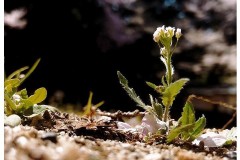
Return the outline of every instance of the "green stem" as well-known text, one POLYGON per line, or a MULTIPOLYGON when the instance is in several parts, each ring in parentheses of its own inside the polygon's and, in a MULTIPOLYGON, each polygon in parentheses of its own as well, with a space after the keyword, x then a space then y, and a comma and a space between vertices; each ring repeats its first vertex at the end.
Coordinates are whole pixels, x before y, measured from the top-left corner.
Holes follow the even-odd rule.
MULTIPOLYGON (((168 70, 167 77, 167 85, 169 86, 171 84, 172 80, 172 72, 171 59, 172 53, 171 55, 170 49, 171 48, 167 49, 168 50, 167 61, 167 72, 168 70)), ((164 117, 163 121, 166 122, 168 118, 170 105, 166 105, 165 108, 164 113, 164 117)))
POLYGON ((172 73, 171 60, 171 54, 169 49, 168 52, 169 53, 167 57, 167 72, 168 70, 167 77, 167 82, 168 86, 171 84, 172 80, 172 73))
POLYGON ((164 118, 163 121, 166 122, 167 122, 168 117, 169 113, 169 110, 170 106, 165 106, 164 114, 164 118))
POLYGON ((4 110, 8 113, 6 113, 7 115, 12 114, 13 109, 14 110, 16 110, 17 107, 16 106, 9 97, 6 93, 4 93, 4 97, 5 101, 9 104, 7 105, 6 106, 6 110, 4 110))

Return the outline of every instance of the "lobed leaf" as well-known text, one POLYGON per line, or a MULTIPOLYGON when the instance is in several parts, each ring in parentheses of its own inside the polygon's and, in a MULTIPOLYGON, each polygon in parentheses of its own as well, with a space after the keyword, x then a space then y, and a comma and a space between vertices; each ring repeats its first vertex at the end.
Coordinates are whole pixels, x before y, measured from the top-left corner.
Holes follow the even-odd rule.
POLYGON ((37 89, 34 94, 34 95, 31 96, 27 99, 34 104, 36 104, 42 102, 44 99, 45 101, 45 99, 47 95, 47 91, 44 87, 40 87, 42 88, 37 89))

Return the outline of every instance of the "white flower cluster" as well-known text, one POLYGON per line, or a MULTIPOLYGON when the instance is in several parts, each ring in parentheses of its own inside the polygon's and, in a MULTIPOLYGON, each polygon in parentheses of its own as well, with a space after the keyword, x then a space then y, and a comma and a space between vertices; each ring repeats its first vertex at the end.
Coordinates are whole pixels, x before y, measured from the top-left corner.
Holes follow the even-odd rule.
MULTIPOLYGON (((154 32, 153 36, 153 40, 158 43, 161 39, 161 38, 165 39, 166 38, 172 38, 174 36, 175 28, 173 27, 167 27, 165 28, 164 24, 162 27, 158 27, 156 31, 154 32)), ((175 35, 178 40, 180 38, 182 34, 181 33, 181 29, 177 28, 175 35)))

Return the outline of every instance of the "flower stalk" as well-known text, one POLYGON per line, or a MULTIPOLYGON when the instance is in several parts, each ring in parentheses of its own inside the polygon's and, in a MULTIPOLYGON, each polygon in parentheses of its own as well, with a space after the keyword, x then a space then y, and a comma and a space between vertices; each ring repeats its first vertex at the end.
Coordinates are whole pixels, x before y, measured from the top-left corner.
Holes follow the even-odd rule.
MULTIPOLYGON (((153 35, 153 39, 158 45, 160 49, 160 58, 163 63, 164 63, 166 70, 166 72, 165 77, 162 78, 164 82, 165 80, 167 81, 162 83, 166 84, 166 85, 164 90, 169 87, 172 83, 174 71, 171 60, 172 58, 173 53, 177 45, 179 38, 182 36, 181 29, 178 28, 175 33, 175 28, 173 27, 169 27, 161 26, 163 27, 158 27, 156 31, 155 31, 153 35), (176 41, 176 42, 173 48, 172 47, 173 38, 175 35, 176 41)), ((170 107, 171 107, 171 103, 165 103, 164 107, 165 107, 164 111, 163 120, 165 122, 168 120, 170 107)), ((165 93, 160 93, 163 94, 165 93)))

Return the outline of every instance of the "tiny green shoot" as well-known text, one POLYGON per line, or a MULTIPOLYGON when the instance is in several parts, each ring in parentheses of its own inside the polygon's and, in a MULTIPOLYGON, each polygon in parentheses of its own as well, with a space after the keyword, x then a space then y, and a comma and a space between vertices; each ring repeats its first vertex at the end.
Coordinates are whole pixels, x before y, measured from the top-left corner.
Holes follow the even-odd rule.
MULTIPOLYGON (((25 75, 21 73, 29 68, 27 66, 23 67, 15 71, 6 78, 4 82, 4 111, 6 122, 5 124, 9 124, 9 120, 8 117, 15 117, 19 116, 21 118, 24 117, 33 117, 40 114, 47 109, 53 109, 53 107, 45 105, 38 105, 38 103, 40 103, 44 101, 47 95, 47 90, 43 87, 39 88, 35 91, 33 95, 29 96, 28 95, 26 88, 19 90, 20 85, 29 77, 36 68, 38 65, 40 61, 40 59, 38 59, 29 70, 25 75), (17 115, 15 116, 10 116, 12 115, 17 115)), ((17 122, 13 124, 19 124, 17 122)), ((19 118, 15 118, 15 119, 19 119, 19 118)))
POLYGON ((82 116, 86 116, 91 118, 95 113, 95 112, 97 109, 98 108, 104 104, 104 101, 102 101, 98 103, 95 105, 92 104, 93 91, 92 93, 90 90, 90 92, 87 104, 86 105, 84 108, 84 113, 83 111, 82 116))

